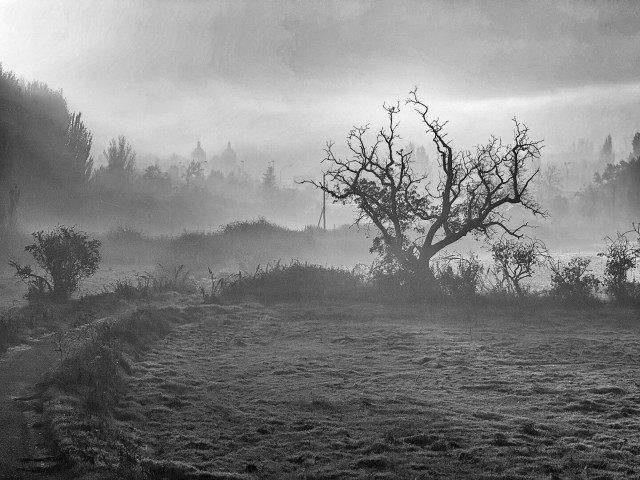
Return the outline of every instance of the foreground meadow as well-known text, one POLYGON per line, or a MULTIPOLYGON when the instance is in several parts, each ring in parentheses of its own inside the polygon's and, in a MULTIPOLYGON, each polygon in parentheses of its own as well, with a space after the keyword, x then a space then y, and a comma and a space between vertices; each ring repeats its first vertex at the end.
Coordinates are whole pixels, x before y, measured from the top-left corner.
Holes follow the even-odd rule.
POLYGON ((637 478, 640 473, 640 397, 637 370, 640 359, 640 327, 636 311, 603 306, 574 310, 542 308, 348 305, 309 304, 264 306, 248 304, 226 307, 211 306, 207 313, 173 329, 134 365, 127 392, 115 415, 135 429, 144 457, 164 465, 174 478, 209 473, 201 478, 243 477, 263 478, 637 478))

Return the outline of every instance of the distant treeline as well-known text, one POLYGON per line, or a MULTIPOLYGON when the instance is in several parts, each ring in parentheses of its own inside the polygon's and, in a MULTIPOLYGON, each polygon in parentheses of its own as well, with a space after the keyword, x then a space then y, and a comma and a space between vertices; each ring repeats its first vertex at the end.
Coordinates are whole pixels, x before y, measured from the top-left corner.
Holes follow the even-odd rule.
MULTIPOLYGON (((0 64, 0 228, 20 223, 29 226, 44 222, 82 223, 89 230, 106 230, 128 225, 156 232, 213 227, 245 218, 265 217, 278 223, 302 225, 316 223, 320 210, 319 195, 316 191, 281 187, 278 183, 273 164, 269 164, 261 178, 252 177, 241 170, 226 173, 206 168, 200 158, 172 157, 164 169, 158 163, 141 168, 136 164, 136 152, 123 135, 113 139, 103 153, 104 165, 96 169, 91 155, 92 135, 79 112, 71 112, 61 91, 54 91, 42 82, 24 82, 11 72, 2 70, 0 64)), ((612 138, 608 135, 600 149, 594 149, 592 141, 581 140, 565 155, 543 164, 535 181, 534 193, 552 217, 541 227, 548 230, 548 238, 567 239, 567 233, 594 232, 593 225, 601 225, 604 233, 614 228, 627 228, 629 224, 640 220, 640 133, 635 134, 628 157, 618 162, 615 156, 612 138)))
POLYGON ((613 141, 611 135, 607 136, 599 151, 594 149, 593 143, 585 139, 580 140, 566 155, 543 165, 536 179, 536 195, 551 214, 551 223, 567 225, 573 227, 577 224, 588 224, 596 220, 608 227, 620 224, 626 227, 632 222, 639 222, 640 216, 640 133, 636 133, 631 142, 631 151, 618 161, 613 149, 613 141))
POLYGON ((30 226, 44 220, 72 223, 80 222, 92 229, 102 229, 131 224, 156 231, 219 225, 235 220, 263 215, 282 223, 294 221, 304 224, 315 222, 319 211, 319 196, 297 189, 278 187, 272 163, 261 178, 254 178, 241 171, 233 172, 205 171, 205 163, 193 158, 179 164, 180 156, 164 170, 157 164, 140 169, 136 163, 136 152, 123 135, 114 138, 102 154, 107 164, 95 169, 91 153, 92 135, 84 123, 80 112, 71 112, 61 91, 54 91, 41 82, 25 82, 0 66, 0 227, 19 222, 30 226))

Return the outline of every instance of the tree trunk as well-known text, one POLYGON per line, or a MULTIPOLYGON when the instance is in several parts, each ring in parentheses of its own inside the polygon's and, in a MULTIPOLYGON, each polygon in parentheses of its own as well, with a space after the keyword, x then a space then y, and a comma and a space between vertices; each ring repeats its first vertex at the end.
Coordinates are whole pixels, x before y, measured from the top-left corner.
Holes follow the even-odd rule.
POLYGON ((429 299, 439 292, 439 288, 437 280, 430 266, 431 257, 427 258, 423 256, 405 269, 407 272, 407 280, 412 299, 419 300, 429 299))
POLYGON ((519 280, 515 279, 514 279, 512 283, 513 283, 513 286, 516 293, 519 297, 524 297, 524 293, 519 283, 519 280))

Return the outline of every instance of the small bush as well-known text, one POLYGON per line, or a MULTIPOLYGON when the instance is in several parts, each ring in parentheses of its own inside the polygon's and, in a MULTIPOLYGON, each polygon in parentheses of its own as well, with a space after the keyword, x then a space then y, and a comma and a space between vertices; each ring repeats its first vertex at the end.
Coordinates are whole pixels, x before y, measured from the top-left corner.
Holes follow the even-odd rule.
POLYGON ((449 296, 456 298, 472 298, 477 294, 481 281, 482 273, 484 268, 475 255, 471 254, 468 258, 458 256, 446 257, 439 260, 436 264, 436 278, 442 291, 449 296))
POLYGON ((600 282, 593 274, 588 273, 591 260, 583 257, 574 257, 567 263, 559 262, 550 262, 550 266, 552 273, 550 294, 566 300, 580 300, 593 299, 594 293, 596 292, 600 282))
POLYGON ((608 244, 606 251, 598 254, 606 259, 605 268, 605 276, 604 283, 609 294, 613 296, 617 301, 627 301, 636 296, 638 289, 638 283, 627 280, 629 272, 637 266, 638 259, 640 256, 640 246, 635 245, 629 240, 627 236, 630 232, 625 233, 618 233, 615 239, 607 237, 608 244))
POLYGON ((522 285, 522 281, 533 276, 535 267, 542 264, 544 259, 548 258, 546 246, 539 240, 533 240, 527 243, 510 239, 503 239, 490 245, 490 250, 495 264, 493 268, 493 274, 497 281, 495 288, 498 292, 514 293, 520 297, 522 297, 527 293, 527 289, 522 285))
POLYGON ((75 227, 58 226, 50 232, 40 231, 33 233, 34 243, 25 247, 25 251, 31 253, 39 267, 45 271, 44 275, 36 274, 30 265, 21 265, 14 261, 9 262, 16 270, 15 274, 28 285, 28 291, 26 297, 30 300, 36 300, 48 295, 58 299, 66 300, 76 291, 81 280, 94 274, 97 270, 101 259, 100 248, 101 244, 98 240, 90 239, 87 233, 75 229, 75 227))

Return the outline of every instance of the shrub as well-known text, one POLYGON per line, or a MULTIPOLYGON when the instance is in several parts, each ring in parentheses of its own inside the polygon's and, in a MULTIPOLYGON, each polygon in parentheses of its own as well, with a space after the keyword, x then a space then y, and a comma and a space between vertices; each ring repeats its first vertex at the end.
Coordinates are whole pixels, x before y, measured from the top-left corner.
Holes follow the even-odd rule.
POLYGON ((78 287, 79 281, 94 274, 97 270, 101 259, 100 248, 101 244, 98 240, 90 239, 86 232, 76 230, 75 227, 58 226, 50 232, 40 231, 32 233, 35 243, 25 246, 25 251, 31 253, 39 267, 45 271, 44 275, 36 274, 30 265, 21 265, 14 261, 9 262, 16 270, 15 274, 28 285, 28 291, 26 297, 31 300, 50 295, 58 299, 68 299, 78 287))
POLYGON ((638 259, 640 256, 640 247, 632 244, 626 235, 631 232, 625 233, 618 233, 615 239, 607 237, 608 244, 605 252, 602 252, 597 255, 606 258, 605 269, 605 277, 604 282, 607 288, 608 293, 614 297, 617 301, 625 301, 636 295, 634 293, 637 289, 637 283, 628 281, 628 275, 629 271, 636 267, 638 259))
MULTIPOLYGON (((370 277, 372 285, 376 291, 388 298, 393 298, 397 300, 414 300, 418 298, 423 298, 424 290, 422 284, 418 286, 413 274, 405 269, 393 258, 387 257, 374 261, 370 270, 370 277)), ((429 297, 433 297, 437 292, 429 292, 429 297)))
POLYGON ((268 234, 284 234, 292 232, 289 229, 279 226, 268 221, 262 217, 258 217, 260 218, 249 221, 238 221, 227 224, 220 231, 225 235, 246 235, 248 234, 254 236, 268 234))
POLYGON ((106 237, 109 241, 116 242, 121 242, 124 244, 133 244, 131 243, 146 241, 147 239, 146 235, 140 231, 132 227, 124 226, 120 226, 114 229, 113 229, 108 232, 106 237))
POLYGON ((445 294, 455 298, 470 298, 476 295, 480 285, 481 277, 484 268, 475 255, 472 254, 467 258, 459 256, 445 257, 436 263, 436 278, 440 287, 445 294))
POLYGON ((264 269, 258 267, 254 275, 244 275, 240 273, 225 279, 217 280, 212 276, 212 292, 208 297, 202 289, 205 301, 215 301, 219 299, 237 300, 246 297, 252 297, 262 302, 277 301, 322 300, 330 298, 331 300, 361 298, 364 293, 364 278, 354 271, 339 268, 327 267, 294 261, 290 265, 283 266, 278 262, 274 267, 268 266, 264 269))
POLYGON ((588 273, 591 260, 583 257, 573 257, 567 264, 559 261, 555 262, 549 262, 552 273, 550 294, 568 300, 583 300, 593 298, 593 294, 597 289, 600 282, 594 275, 588 273))
POLYGON ((496 289, 510 293, 515 293, 522 298, 527 292, 520 282, 527 278, 531 278, 534 272, 534 267, 541 264, 544 258, 548 258, 546 246, 539 240, 535 239, 528 243, 523 242, 510 239, 502 240, 490 245, 490 250, 495 263, 493 273, 497 280, 496 289))

